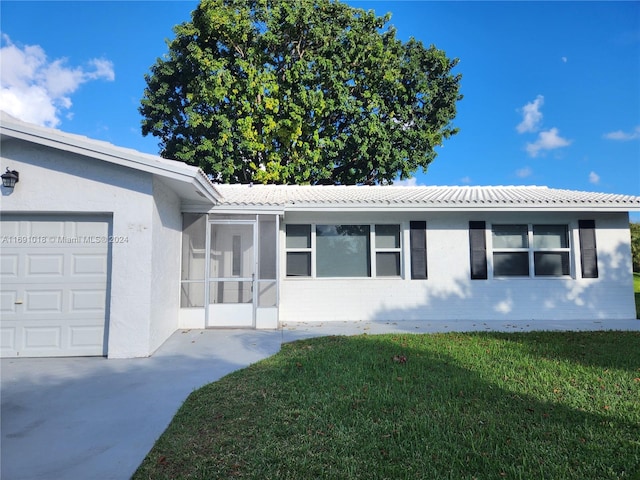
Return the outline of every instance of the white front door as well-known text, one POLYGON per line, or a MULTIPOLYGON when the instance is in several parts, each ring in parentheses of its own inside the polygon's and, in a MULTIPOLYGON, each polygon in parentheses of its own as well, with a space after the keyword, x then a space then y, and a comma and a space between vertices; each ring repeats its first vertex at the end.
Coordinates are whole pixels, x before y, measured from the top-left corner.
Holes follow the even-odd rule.
POLYGON ((209 281, 207 323, 207 327, 254 327, 254 289, 256 266, 256 254, 254 234, 254 228, 255 222, 236 222, 232 223, 210 223, 209 274, 209 281))

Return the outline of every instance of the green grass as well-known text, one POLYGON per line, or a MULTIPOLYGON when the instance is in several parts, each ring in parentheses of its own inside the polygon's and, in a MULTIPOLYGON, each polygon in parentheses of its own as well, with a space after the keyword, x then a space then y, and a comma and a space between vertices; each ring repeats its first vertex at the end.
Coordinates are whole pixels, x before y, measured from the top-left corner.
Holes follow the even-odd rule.
POLYGON ((316 338, 283 345, 282 352, 193 392, 135 474, 134 479, 226 479, 230 478, 281 479, 640 479, 640 332, 534 332, 418 335, 406 334, 316 338))

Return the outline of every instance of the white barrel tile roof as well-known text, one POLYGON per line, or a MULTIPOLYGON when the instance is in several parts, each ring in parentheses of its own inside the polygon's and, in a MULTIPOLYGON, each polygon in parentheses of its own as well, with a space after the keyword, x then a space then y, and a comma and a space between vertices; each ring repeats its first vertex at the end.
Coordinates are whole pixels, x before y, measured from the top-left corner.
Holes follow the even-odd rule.
POLYGON ((589 192, 534 186, 424 186, 416 187, 394 186, 308 186, 286 185, 225 185, 219 184, 214 186, 222 196, 221 205, 232 206, 276 207, 299 206, 319 207, 352 206, 377 206, 438 207, 507 206, 586 207, 593 206, 640 210, 640 196, 589 192))

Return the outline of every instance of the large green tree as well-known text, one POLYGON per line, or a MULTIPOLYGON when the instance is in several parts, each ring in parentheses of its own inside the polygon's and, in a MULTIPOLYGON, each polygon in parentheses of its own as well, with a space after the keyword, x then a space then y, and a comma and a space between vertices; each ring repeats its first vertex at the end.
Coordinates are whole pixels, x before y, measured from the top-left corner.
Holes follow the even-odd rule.
POLYGON ((630 222, 631 247, 632 257, 633 271, 640 273, 640 222, 630 222))
POLYGON ((449 59, 443 51, 410 38, 408 42, 397 40, 394 28, 385 27, 389 19, 333 0, 203 0, 192 14, 192 21, 175 26, 175 38, 168 43, 169 52, 152 66, 140 108, 143 134, 158 136, 162 156, 177 159, 198 166, 221 182, 378 184, 391 183, 396 177, 409 178, 419 168, 426 169, 436 156, 434 149, 458 130, 451 125, 456 112, 456 101, 462 98, 459 92, 460 75, 451 73, 458 61, 449 59))

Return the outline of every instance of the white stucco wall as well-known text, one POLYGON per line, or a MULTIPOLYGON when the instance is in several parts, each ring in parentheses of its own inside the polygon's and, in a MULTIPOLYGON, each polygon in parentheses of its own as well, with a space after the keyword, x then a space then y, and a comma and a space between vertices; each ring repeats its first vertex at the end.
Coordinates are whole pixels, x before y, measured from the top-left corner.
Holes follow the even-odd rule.
MULTIPOLYGON (((112 235, 126 240, 111 244, 111 263, 109 296, 107 317, 108 339, 108 357, 115 358, 149 356, 170 333, 170 316, 173 312, 174 331, 177 327, 177 304, 171 300, 171 294, 165 301, 158 298, 167 292, 170 283, 167 276, 176 272, 175 262, 179 260, 179 247, 172 252, 177 260, 164 258, 165 249, 172 245, 179 245, 179 232, 174 231, 176 224, 175 199, 159 194, 151 174, 73 154, 16 140, 2 142, 2 159, 0 167, 14 169, 20 171, 20 180, 12 194, 2 196, 2 211, 32 213, 66 212, 71 213, 103 213, 112 215, 112 235), (168 263, 167 275, 159 271, 163 263, 168 263), (163 233, 164 221, 168 224, 170 232, 163 233), (175 308, 174 312, 160 311, 163 307, 175 308), (154 192, 161 206, 154 206, 154 192)), ((173 297, 179 290, 174 282, 173 297)))
POLYGON ((151 318, 150 345, 151 352, 155 351, 178 327, 178 317, 180 294, 180 264, 182 217, 180 207, 180 199, 168 186, 158 179, 153 179, 153 195, 154 199, 153 218, 152 258, 151 283, 151 318))
MULTIPOLYGON (((284 223, 336 223, 349 224, 402 223, 403 237, 404 278, 371 278, 328 279, 324 278, 286 278, 285 261, 285 226, 281 231, 281 261, 280 321, 311 321, 362 320, 392 321, 412 319, 534 320, 539 318, 568 320, 611 319, 635 319, 630 253, 630 245, 627 214, 559 213, 480 213, 471 215, 467 213, 362 214, 319 214, 287 213, 284 223), (471 280, 468 225, 469 220, 486 221, 488 230, 491 223, 567 223, 571 229, 571 277, 553 278, 491 278, 484 280, 471 280), (596 239, 598 250, 599 279, 581 279, 577 219, 595 219, 597 228, 596 239), (410 280, 408 227, 411 220, 425 220, 427 225, 428 280, 410 280)), ((488 260, 492 261, 488 243, 488 260)))

